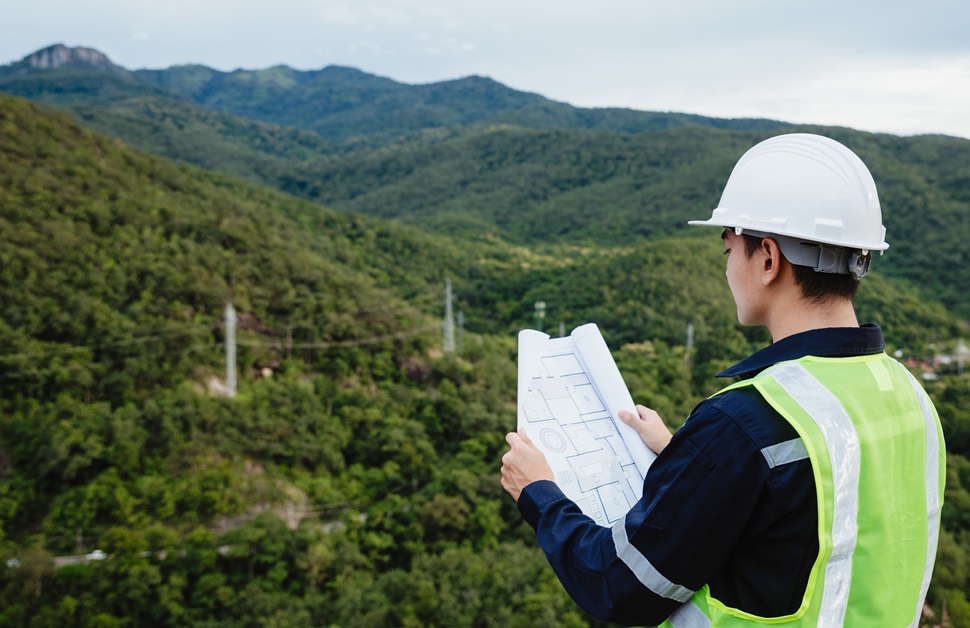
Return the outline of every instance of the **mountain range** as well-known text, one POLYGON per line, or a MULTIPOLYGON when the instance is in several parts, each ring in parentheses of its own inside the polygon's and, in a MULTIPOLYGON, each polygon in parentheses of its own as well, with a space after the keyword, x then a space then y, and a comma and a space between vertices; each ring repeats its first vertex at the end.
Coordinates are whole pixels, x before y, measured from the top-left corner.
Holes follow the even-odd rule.
POLYGON ((340 210, 394 219, 432 231, 472 238, 491 237, 532 247, 555 241, 609 246, 685 232, 685 220, 708 215, 737 157, 749 146, 778 132, 809 131, 829 135, 852 147, 867 162, 878 183, 891 247, 873 268, 909 281, 962 316, 970 319, 970 298, 960 286, 970 285, 970 256, 963 242, 970 234, 970 141, 940 136, 899 137, 840 128, 802 127, 771 120, 726 120, 681 114, 614 109, 582 109, 511 89, 487 78, 474 76, 426 85, 408 85, 350 68, 332 66, 316 71, 299 71, 288 67, 222 72, 197 65, 130 71, 115 65, 101 52, 57 45, 0 68, 0 90, 70 110, 83 124, 152 153, 263 184, 340 210))
MULTIPOLYGON (((748 119, 729 120, 684 114, 646 112, 627 109, 581 109, 534 94, 514 90, 486 77, 476 76, 423 85, 408 85, 348 67, 331 66, 315 71, 299 71, 283 65, 261 70, 218 71, 201 65, 183 65, 160 70, 129 71, 112 63, 105 54, 92 49, 55 45, 36 52, 7 67, 5 74, 29 83, 32 70, 90 69, 113 76, 129 85, 114 84, 110 87, 132 95, 145 93, 145 87, 154 86, 169 93, 180 95, 206 108, 246 118, 312 131, 331 142, 390 140, 428 129, 503 124, 536 128, 586 129, 630 133, 687 125, 698 125, 728 129, 778 129, 792 126, 776 121, 748 119)), ((7 91, 23 91, 14 78, 7 91)), ((43 89, 35 94, 53 95, 43 89)))

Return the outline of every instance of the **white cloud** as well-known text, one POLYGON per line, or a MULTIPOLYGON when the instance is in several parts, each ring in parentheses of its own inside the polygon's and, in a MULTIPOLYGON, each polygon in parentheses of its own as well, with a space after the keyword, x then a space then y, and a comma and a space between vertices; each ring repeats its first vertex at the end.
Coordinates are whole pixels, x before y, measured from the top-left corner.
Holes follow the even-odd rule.
POLYGON ((363 19, 363 14, 353 9, 346 4, 340 3, 326 2, 318 11, 318 15, 326 22, 347 25, 360 23, 363 19))
MULTIPOLYGON (((589 89, 587 98, 563 98, 575 104, 590 106, 624 106, 640 109, 686 112, 719 117, 763 117, 798 123, 843 126, 869 131, 902 134, 944 133, 970 138, 970 120, 965 113, 970 110, 970 54, 952 57, 939 55, 920 57, 890 55, 840 60, 834 59, 801 68, 788 74, 785 67, 764 66, 743 74, 731 73, 674 77, 647 70, 640 81, 621 81, 615 76, 604 77, 600 89, 589 89)), ((581 83, 597 85, 595 77, 586 77, 581 83)), ((561 85, 554 88, 563 94, 568 87, 561 85)))
POLYGON ((385 53, 384 47, 378 42, 365 40, 351 43, 347 48, 348 52, 354 55, 364 53, 364 54, 381 55, 385 53))
POLYGON ((408 12, 392 4, 376 2, 371 2, 364 4, 352 5, 346 2, 326 1, 318 10, 318 15, 326 22, 346 25, 369 24, 398 25, 408 23, 411 18, 408 12))
POLYGON ((887 131, 905 134, 938 132, 970 136, 966 112, 970 111, 970 54, 955 57, 931 56, 919 58, 888 56, 848 65, 839 72, 819 78, 807 85, 803 93, 806 103, 814 103, 814 107, 802 106, 804 113, 815 112, 820 123, 839 124, 868 130, 887 131))

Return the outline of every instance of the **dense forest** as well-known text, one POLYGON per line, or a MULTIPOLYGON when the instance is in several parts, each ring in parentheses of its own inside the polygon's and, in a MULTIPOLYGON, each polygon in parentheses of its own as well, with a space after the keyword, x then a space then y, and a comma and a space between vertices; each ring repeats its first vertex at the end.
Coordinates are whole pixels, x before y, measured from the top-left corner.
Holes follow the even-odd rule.
POLYGON ((130 72, 105 60, 99 66, 72 64, 44 71, 32 70, 27 61, 0 67, 0 91, 66 108, 84 124, 148 152, 271 187, 346 212, 389 218, 433 232, 471 238, 494 237, 533 248, 551 242, 608 247, 671 235, 701 236, 685 226, 687 219, 708 216, 736 159, 751 145, 782 130, 824 133, 851 146, 868 164, 878 184, 891 246, 879 261, 885 274, 907 279, 930 299, 941 302, 964 319, 970 318, 970 294, 960 287, 970 284, 970 254, 963 243, 970 230, 970 140, 940 136, 900 137, 836 128, 800 127, 769 120, 730 120, 616 109, 581 109, 515 90, 478 76, 415 87, 347 68, 333 67, 310 73, 283 67, 225 73, 198 66, 180 66, 163 70, 130 72))
MULTIPOLYGON (((98 129, 122 138, 125 127, 188 149, 175 164, 78 125, 107 120, 88 98, 68 116, 20 99, 0 96, 0 626, 254 625, 455 626, 602 625, 579 610, 565 594, 498 480, 505 434, 515 423, 515 331, 525 326, 572 327, 592 320, 601 327, 635 399, 650 404, 677 428, 696 401, 720 388, 713 375, 768 341, 763 330, 739 327, 715 235, 682 233, 676 225, 691 211, 708 211, 734 157, 769 130, 684 123, 676 128, 572 129, 505 126, 443 129, 440 136, 336 148, 316 131, 245 119, 157 92, 128 126, 98 129), (219 172, 219 163, 188 164, 200 128, 211 138, 232 138, 240 165, 266 137, 278 171, 320 186, 314 191, 219 172), (230 301, 238 312, 238 394, 227 398, 224 308, 230 301), (152 135, 144 129, 160 102, 194 113, 185 133, 152 135), (442 351, 445 280, 451 280, 464 324, 456 352, 442 351), (601 219, 608 198, 620 226, 601 219), (538 300, 547 303, 544 322, 533 317, 538 300), (476 160, 481 172, 461 185, 476 160)), ((970 375, 937 357, 954 353, 968 328, 956 277, 964 277, 970 192, 965 143, 951 138, 899 138, 832 129, 828 134, 853 138, 886 190, 887 224, 912 234, 900 257, 876 259, 857 300, 860 319, 884 325, 889 351, 904 357, 925 380, 941 415, 949 454, 943 528, 925 624, 970 625, 970 375), (954 264, 950 274, 923 276, 929 263, 954 264)))

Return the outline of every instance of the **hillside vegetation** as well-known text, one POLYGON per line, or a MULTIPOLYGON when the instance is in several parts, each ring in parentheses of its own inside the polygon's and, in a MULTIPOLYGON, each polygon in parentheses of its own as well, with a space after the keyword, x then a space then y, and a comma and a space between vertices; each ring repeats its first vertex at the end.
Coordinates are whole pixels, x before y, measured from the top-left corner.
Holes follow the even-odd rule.
POLYGON ((134 76, 147 83, 188 97, 203 106, 240 116, 313 131, 333 141, 373 144, 433 128, 453 128, 471 125, 509 124, 532 128, 568 128, 630 133, 687 125, 702 125, 720 128, 784 128, 785 123, 767 120, 729 120, 674 113, 645 112, 626 109, 581 109, 534 94, 514 90, 487 77, 476 76, 422 85, 407 85, 352 68, 331 66, 318 71, 300 71, 284 66, 260 70, 242 70, 226 73, 199 66, 181 66, 160 70, 135 71, 134 76))
MULTIPOLYGON (((327 168, 347 168, 343 186, 369 195, 346 164, 373 163, 363 182, 381 176, 383 155, 441 160, 442 173, 468 164, 456 146, 491 146, 499 181, 532 162, 515 156, 521 149, 555 172, 574 172, 568 158, 607 141, 624 155, 669 159, 676 176, 658 164, 649 178, 659 223, 616 232, 589 219, 575 238, 550 232, 537 245, 514 220, 533 220, 535 229, 550 229, 527 204, 502 218, 471 212, 475 234, 448 236, 394 220, 337 211, 297 196, 145 154, 35 104, 0 94, 0 626, 234 625, 601 625, 577 610, 556 580, 498 479, 505 434, 515 423, 515 330, 535 324, 534 302, 546 301, 546 328, 598 322, 636 399, 650 404, 677 427, 697 400, 719 388, 712 375, 768 341, 763 331, 738 326, 715 231, 685 237, 662 211, 663 185, 700 205, 718 186, 702 172, 730 167, 730 154, 697 152, 713 138, 742 151, 749 132, 688 128, 641 135, 503 128, 461 132, 410 151, 397 147, 324 154, 327 168), (441 351, 444 279, 451 278, 465 325, 458 354, 441 351), (231 301, 239 314, 239 394, 225 397, 225 307, 231 301), (52 557, 88 554, 98 548, 107 557, 67 564, 52 557), (693 348, 686 348, 686 324, 695 327, 693 348)), ((953 366, 927 385, 940 411, 950 454, 939 561, 928 600, 934 612, 970 623, 970 419, 970 377, 953 366)), ((894 276, 888 254, 865 280, 858 303, 861 319, 885 324, 890 351, 920 360, 953 348, 967 324, 913 283, 894 276)), ((948 138, 912 144, 885 136, 866 136, 875 169, 933 209, 944 223, 958 230, 965 184, 957 167, 929 175, 961 153, 948 138)), ((274 135, 283 173, 289 139, 305 133, 211 114, 212 128, 193 104, 166 95, 169 111, 191 111, 197 132, 240 138, 240 147, 274 135)), ((143 130, 159 100, 148 100, 132 127, 143 130)), ((510 188, 494 193, 491 211, 504 213, 510 188)), ((450 187, 427 179, 428 203, 450 187)), ((536 166, 521 183, 543 185, 544 169, 536 166)), ((313 164, 316 138, 297 160, 313 164)), ((940 233, 942 252, 955 235, 940 233)), ((587 186, 610 182, 590 175, 587 186)), ((563 214, 567 225, 583 213, 563 214)), ((578 181, 566 187, 582 197, 578 181)))
POLYGON ((407 85, 349 68, 332 67, 306 73, 285 67, 226 73, 195 65, 143 72, 72 66, 40 71, 15 64, 0 69, 0 90, 67 108, 88 126, 155 154, 260 183, 345 211, 395 219, 435 232, 474 238, 486 234, 528 246, 551 242, 613 246, 638 238, 656 238, 682 232, 688 219, 709 215, 736 159, 751 145, 780 131, 810 131, 832 136, 858 152, 871 169, 879 187, 891 248, 879 261, 884 273, 903 278, 965 319, 970 317, 970 254, 963 243, 970 233, 970 141, 945 137, 899 137, 834 128, 800 127, 764 120, 723 120, 678 114, 609 109, 581 109, 509 88, 479 76, 427 85, 407 85))

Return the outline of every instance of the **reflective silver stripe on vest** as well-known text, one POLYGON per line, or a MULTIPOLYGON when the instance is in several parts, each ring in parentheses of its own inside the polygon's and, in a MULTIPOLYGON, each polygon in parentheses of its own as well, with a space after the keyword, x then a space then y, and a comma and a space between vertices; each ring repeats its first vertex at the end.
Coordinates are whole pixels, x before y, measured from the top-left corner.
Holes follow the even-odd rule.
POLYGON ((662 597, 682 602, 688 601, 696 592, 670 581, 658 571, 640 551, 634 546, 629 541, 625 526, 626 515, 612 526, 612 534, 618 558, 632 571, 640 582, 652 592, 662 597))
POLYGON ((806 446, 801 438, 794 439, 763 448, 761 452, 768 464, 769 468, 773 469, 782 465, 806 459, 809 457, 806 446))
POLYGON ((712 624, 711 621, 698 606, 691 601, 681 606, 669 617, 668 621, 673 628, 710 628, 712 624))
POLYGON ((833 519, 830 526, 833 548, 825 569, 824 586, 818 620, 818 626, 843 626, 848 602, 852 568, 852 555, 856 544, 860 463, 860 447, 854 427, 845 409, 834 395, 798 363, 788 362, 777 365, 768 372, 816 423, 826 443, 831 465, 834 494, 833 519))
POLYGON ((916 628, 922 615, 923 604, 930 582, 935 561, 939 532, 940 511, 941 507, 939 491, 939 468, 940 444, 936 427, 936 421, 930 400, 921 385, 902 364, 894 362, 904 372, 913 388, 920 405, 925 424, 926 440, 925 490, 928 521, 928 537, 926 561, 920 593, 914 618, 910 626, 916 628))

